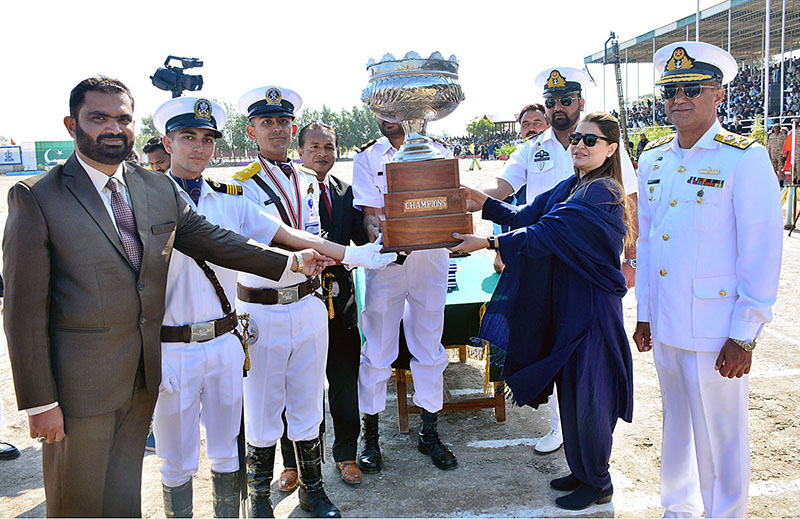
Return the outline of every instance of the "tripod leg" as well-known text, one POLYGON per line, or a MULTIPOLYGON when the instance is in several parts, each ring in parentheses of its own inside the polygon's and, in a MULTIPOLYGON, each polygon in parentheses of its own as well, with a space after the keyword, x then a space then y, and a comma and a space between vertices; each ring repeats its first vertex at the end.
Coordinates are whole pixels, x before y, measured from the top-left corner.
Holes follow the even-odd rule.
MULTIPOLYGON (((797 213, 792 216, 794 216, 792 225, 789 231, 788 236, 790 237, 792 233, 796 228, 796 226, 798 221, 798 217, 800 217, 800 213, 797 213)), ((799 188, 795 187, 789 188, 795 190, 794 197, 795 195, 795 201, 798 194, 797 189, 799 188)))

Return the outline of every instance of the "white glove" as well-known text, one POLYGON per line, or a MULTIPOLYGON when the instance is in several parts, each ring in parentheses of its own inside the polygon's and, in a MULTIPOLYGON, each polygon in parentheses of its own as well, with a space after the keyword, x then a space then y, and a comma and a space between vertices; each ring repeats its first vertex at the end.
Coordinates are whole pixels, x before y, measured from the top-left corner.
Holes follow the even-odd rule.
POLYGON ((341 263, 353 266, 360 266, 370 269, 383 269, 390 263, 394 262, 397 257, 397 253, 380 253, 382 246, 379 239, 378 241, 359 246, 346 246, 344 257, 341 263))
POLYGON ((169 394, 180 391, 180 388, 177 376, 166 363, 162 363, 162 381, 159 387, 159 392, 169 394))

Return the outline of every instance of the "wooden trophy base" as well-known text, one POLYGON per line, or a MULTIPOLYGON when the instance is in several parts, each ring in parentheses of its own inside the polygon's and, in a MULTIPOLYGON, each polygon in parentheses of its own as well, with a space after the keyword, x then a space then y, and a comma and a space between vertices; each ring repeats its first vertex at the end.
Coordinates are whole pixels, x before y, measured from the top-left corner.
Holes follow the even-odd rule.
POLYGON ((461 242, 452 238, 452 233, 473 233, 472 215, 466 211, 466 190, 460 187, 457 159, 437 159, 428 161, 393 163, 386 163, 387 192, 384 196, 384 213, 386 218, 382 226, 384 250, 391 252, 449 247, 461 242))

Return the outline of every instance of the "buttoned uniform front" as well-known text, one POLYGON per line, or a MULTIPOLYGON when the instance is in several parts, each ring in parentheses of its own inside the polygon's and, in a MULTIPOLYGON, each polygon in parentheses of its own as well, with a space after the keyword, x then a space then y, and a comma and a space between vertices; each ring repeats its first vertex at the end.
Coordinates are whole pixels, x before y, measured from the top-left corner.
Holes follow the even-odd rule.
POLYGON ((728 337, 750 341, 757 339, 764 325, 772 319, 771 307, 776 299, 782 248, 780 199, 777 182, 765 147, 724 131, 717 120, 689 151, 681 149, 674 135, 654 142, 640 159, 638 208, 639 220, 638 262, 636 289, 638 321, 649 322, 654 345, 654 357, 661 386, 664 414, 661 487, 666 516, 697 516, 705 509, 706 517, 744 517, 750 476, 748 424, 748 377, 725 379, 713 368, 720 350, 728 337))
MULTIPOLYGON (((206 431, 206 450, 213 472, 228 473, 239 470, 237 445, 242 409, 242 373, 244 354, 240 340, 230 332, 205 342, 162 342, 162 386, 155 408, 153 429, 156 439, 156 452, 162 461, 161 472, 163 485, 176 488, 187 482, 198 469, 201 421, 206 431), (167 388, 175 383, 177 387, 167 388)), ((213 286, 194 259, 174 250, 167 277, 166 307, 163 326, 180 326, 211 321, 225 317, 220 301, 213 286)), ((216 192, 204 180, 197 205, 176 181, 176 189, 186 203, 209 221, 263 243, 270 243, 280 225, 279 221, 242 197, 216 192)), ((210 264, 229 301, 233 302, 236 294, 237 272, 210 264)), ((169 171, 166 175, 174 181, 169 171)))
MULTIPOLYGON (((443 374, 448 362, 447 355, 441 343, 447 287, 448 252, 445 248, 413 251, 402 265, 394 263, 381 270, 366 270, 365 305, 361 313, 362 333, 365 339, 358 376, 359 407, 361 412, 372 415, 385 410, 386 385, 392 371, 391 365, 399 351, 399 324, 403 321, 407 345, 412 356, 410 366, 415 386, 413 400, 416 405, 430 412, 440 411, 443 401, 443 374)), ((384 204, 383 196, 387 191, 385 164, 391 161, 396 151, 387 138, 383 137, 355 156, 353 170, 354 207, 382 208, 384 204)), ((452 158, 452 152, 435 141, 432 145, 447 158, 452 158)))
MULTIPOLYGON (((244 382, 247 442, 256 447, 269 447, 276 444, 283 432, 282 411, 286 409, 287 431, 289 439, 296 441, 312 440, 318 436, 323 414, 324 381, 328 342, 327 311, 323 302, 313 295, 309 295, 293 303, 267 305, 236 300, 237 314, 250 314, 250 327, 257 337, 249 342, 251 362, 251 372, 244 382)), ((272 200, 252 178, 256 175, 274 190, 287 212, 299 212, 299 228, 313 234, 319 234, 319 190, 315 178, 292 165, 292 178, 287 177, 276 165, 258 160, 231 178, 231 183, 243 186, 244 197, 275 218, 280 220, 280 213, 272 200), (290 204, 280 195, 281 191, 287 194, 290 204), (263 163, 270 169, 269 173, 263 170, 263 163), (297 208, 298 193, 301 204, 297 208)), ((277 282, 243 273, 239 274, 238 283, 246 287, 275 289, 288 287, 305 282, 308 278, 301 273, 287 272, 277 282)))

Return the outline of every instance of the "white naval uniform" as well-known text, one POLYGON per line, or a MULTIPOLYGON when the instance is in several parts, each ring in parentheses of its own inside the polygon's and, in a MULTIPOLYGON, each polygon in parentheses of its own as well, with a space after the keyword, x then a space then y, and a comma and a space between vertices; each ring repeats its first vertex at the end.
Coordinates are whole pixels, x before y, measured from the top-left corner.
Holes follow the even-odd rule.
POLYGON ((750 473, 748 418, 748 377, 726 379, 713 369, 720 350, 727 339, 756 340, 765 324, 772 319, 771 307, 776 300, 782 248, 781 206, 778 185, 765 147, 755 143, 741 150, 751 140, 726 133, 717 120, 689 151, 680 149, 677 138, 663 139, 641 156, 639 174, 639 213, 638 270, 636 285, 638 321, 649 322, 654 345, 654 359, 661 387, 664 418, 661 469, 661 494, 666 516, 698 516, 704 511, 706 517, 744 517, 746 510, 750 473), (736 147, 716 141, 727 138, 736 147))
MULTIPOLYGON (((206 430, 206 450, 213 472, 226 473, 238 470, 237 439, 240 425, 242 405, 242 372, 244 357, 241 343, 235 335, 228 333, 209 341, 185 343, 181 342, 162 343, 162 379, 166 381, 171 376, 176 378, 178 386, 174 392, 160 391, 154 414, 154 431, 157 455, 162 459, 162 482, 169 487, 177 487, 188 481, 198 469, 201 420, 206 430)), ((212 284, 192 258, 175 249, 168 270, 164 326, 178 326, 210 321, 224 316, 219 299, 212 284)), ((178 185, 178 192, 187 203, 211 222, 266 244, 270 243, 280 224, 241 196, 234 196, 215 192, 204 180, 198 204, 178 185)), ((237 272, 210 264, 229 300, 233 303, 236 293, 237 272)))
MULTIPOLYGON (((517 193, 524 185, 526 189, 525 197, 526 203, 531 203, 539 195, 553 188, 559 183, 575 174, 573 161, 569 145, 566 149, 555 136, 551 126, 535 138, 523 141, 510 156, 501 173, 500 178, 508 182, 517 193)), ((623 186, 626 194, 636 193, 637 179, 632 163, 624 145, 620 143, 623 186)), ((557 393, 554 385, 553 392, 548 399, 548 405, 551 411, 550 426, 553 431, 561 431, 557 393)))
MULTIPOLYGON (((382 270, 365 270, 365 304, 361 314, 362 332, 365 338, 359 370, 359 408, 362 413, 375 414, 385 410, 387 382, 392 372, 391 364, 397 357, 399 349, 399 326, 402 318, 408 349, 412 356, 410 365, 415 387, 413 400, 416 405, 430 412, 440 411, 443 401, 443 373, 448 363, 447 355, 441 343, 447 287, 449 252, 445 249, 412 251, 403 264, 392 263, 382 270)), ((396 151, 386 137, 381 137, 373 145, 355 156, 353 170, 354 207, 384 207, 383 195, 387 192, 385 169, 385 163, 391 161, 396 151)), ((452 153, 437 143, 433 145, 447 158, 452 158, 452 153)))
MULTIPOLYGON (((252 368, 244 382, 244 390, 247 442, 256 447, 274 446, 283 433, 282 411, 286 408, 287 434, 291 441, 305 441, 318 437, 323 414, 324 383, 328 341, 327 310, 323 302, 311 294, 292 304, 267 305, 236 300, 237 314, 250 313, 250 330, 258 336, 248 344, 252 368)), ((316 178, 294 167, 294 173, 297 177, 301 204, 300 228, 314 234, 319 233, 319 194, 316 178)), ((277 282, 247 273, 240 273, 238 281, 241 285, 252 288, 283 288, 305 282, 308 278, 301 273, 287 271, 277 282)), ((230 182, 243 186, 245 197, 280 221, 280 214, 268 195, 250 178, 242 181, 239 173, 230 182)), ((293 182, 276 166, 265 161, 281 187, 296 207, 297 191, 293 182)), ((262 169, 260 162, 256 161, 247 169, 256 168, 257 173, 277 194, 280 190, 262 169)), ((283 204, 288 213, 292 209, 283 204)))

